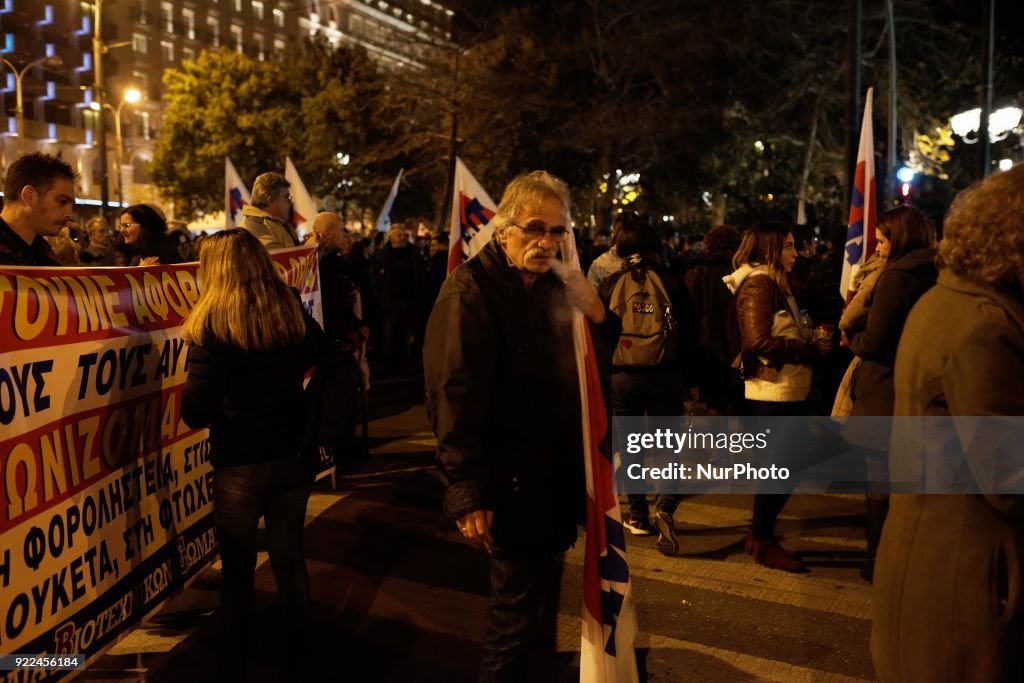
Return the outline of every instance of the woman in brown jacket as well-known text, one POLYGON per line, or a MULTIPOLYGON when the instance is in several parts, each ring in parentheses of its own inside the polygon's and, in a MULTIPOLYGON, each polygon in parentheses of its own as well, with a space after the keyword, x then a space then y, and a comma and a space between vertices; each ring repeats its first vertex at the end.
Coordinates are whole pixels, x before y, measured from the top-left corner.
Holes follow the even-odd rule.
MULTIPOLYGON (((788 274, 797 260, 794 236, 784 224, 757 225, 746 233, 733 259, 734 272, 722 279, 736 295, 745 393, 751 414, 758 417, 807 416, 811 409, 806 401, 811 389, 812 363, 831 348, 831 342, 811 342, 812 331, 805 323, 789 287, 788 274)), ((768 567, 794 572, 804 571, 804 565, 795 555, 781 546, 774 535, 775 523, 789 495, 760 493, 755 494, 751 534, 747 537, 746 548, 758 563, 768 567)))
POLYGON ((969 188, 956 199, 945 222, 945 239, 939 244, 939 283, 919 299, 906 322, 895 361, 895 414, 905 416, 895 423, 889 466, 894 482, 916 482, 919 493, 892 495, 890 515, 881 536, 874 582, 874 618, 871 646, 876 672, 883 683, 1024 681, 1024 565, 1024 497, 1002 491, 998 484, 1022 478, 1019 416, 1008 420, 999 417, 1024 415, 1024 166, 1018 166, 969 188), (949 478, 950 466, 978 492, 934 496, 936 478, 949 478), (997 480, 993 455, 1000 456, 997 480))

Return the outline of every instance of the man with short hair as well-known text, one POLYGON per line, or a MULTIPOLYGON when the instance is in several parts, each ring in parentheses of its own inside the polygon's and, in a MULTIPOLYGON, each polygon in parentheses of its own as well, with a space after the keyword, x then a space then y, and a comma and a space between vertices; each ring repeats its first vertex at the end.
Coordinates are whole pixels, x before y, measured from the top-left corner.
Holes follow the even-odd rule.
POLYGON ((570 222, 568 189, 563 182, 541 171, 515 178, 506 189, 494 217, 494 237, 480 252, 453 272, 444 283, 429 319, 423 357, 427 408, 438 443, 437 458, 447 486, 443 506, 466 540, 491 554, 491 597, 480 671, 480 681, 526 681, 527 647, 538 629, 538 614, 550 589, 556 591, 562 553, 574 543, 585 514, 585 482, 581 427, 581 404, 571 328, 574 306, 598 323, 604 318, 604 307, 580 271, 567 272, 557 260, 559 249, 566 244, 570 222))
POLYGON ((4 184, 4 205, 0 217, 0 265, 60 266, 44 236, 57 236, 71 219, 75 204, 75 186, 76 175, 68 164, 62 160, 45 153, 33 153, 21 157, 8 167, 4 184))
POLYGON ((269 250, 288 248, 298 246, 299 242, 290 224, 292 209, 292 197, 290 191, 290 184, 280 173, 269 172, 259 175, 254 182, 251 195, 252 205, 243 206, 243 222, 241 226, 255 236, 269 250))

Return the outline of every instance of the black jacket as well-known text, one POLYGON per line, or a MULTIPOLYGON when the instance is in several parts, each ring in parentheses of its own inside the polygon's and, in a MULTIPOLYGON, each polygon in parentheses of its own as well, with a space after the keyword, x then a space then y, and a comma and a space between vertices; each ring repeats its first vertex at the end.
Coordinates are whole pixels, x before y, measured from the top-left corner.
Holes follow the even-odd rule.
POLYGON ((712 254, 697 260, 686 273, 685 282, 694 316, 699 326, 699 341, 702 348, 702 359, 720 366, 730 367, 742 348, 736 310, 736 299, 722 279, 733 272, 730 255, 717 256, 712 254))
POLYGON ((41 236, 36 236, 31 244, 26 244, 4 220, 0 219, 0 265, 41 266, 61 266, 60 262, 56 259, 48 242, 41 236))
POLYGON ((904 326, 911 309, 920 297, 936 283, 937 273, 935 262, 936 249, 927 248, 912 251, 887 264, 878 280, 865 328, 850 339, 850 349, 864 361, 858 370, 852 387, 853 415, 890 416, 894 409, 894 389, 893 372, 897 350, 904 326))
POLYGON ((221 344, 200 345, 190 344, 187 357, 188 376, 182 401, 182 419, 191 428, 210 427, 211 461, 215 467, 243 465, 298 456, 307 430, 303 396, 303 379, 306 371, 317 362, 323 335, 318 324, 306 315, 307 335, 301 343, 266 352, 243 352, 237 348, 221 344))
POLYGON ((424 376, 427 408, 438 443, 437 459, 448 486, 444 500, 446 512, 455 519, 475 510, 495 510, 492 532, 499 549, 513 553, 555 552, 571 546, 584 516, 585 494, 581 437, 581 415, 571 330, 571 311, 561 281, 550 272, 539 277, 531 290, 527 290, 518 271, 510 265, 499 243, 493 239, 479 254, 457 269, 443 284, 428 323, 424 348, 424 376))

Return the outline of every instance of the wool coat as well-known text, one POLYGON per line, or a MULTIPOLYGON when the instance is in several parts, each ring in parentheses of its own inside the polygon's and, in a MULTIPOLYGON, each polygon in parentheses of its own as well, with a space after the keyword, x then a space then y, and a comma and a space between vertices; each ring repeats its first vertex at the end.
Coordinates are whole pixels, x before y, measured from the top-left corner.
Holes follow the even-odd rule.
MULTIPOLYGON (((894 494, 878 552, 874 581, 874 616, 871 647, 877 674, 882 683, 1004 682, 1024 680, 1024 564, 1024 497, 997 492, 990 483, 979 495, 894 494)), ((1017 298, 985 288, 942 270, 936 286, 922 296, 908 317, 895 361, 895 413, 913 418, 895 424, 889 465, 893 480, 927 485, 955 473, 983 483, 994 453, 1003 455, 1002 480, 1024 476, 1020 455, 1019 420, 1001 423, 992 416, 1024 416, 1024 304, 1017 298), (968 440, 966 427, 974 421, 973 415, 987 419, 968 440)))

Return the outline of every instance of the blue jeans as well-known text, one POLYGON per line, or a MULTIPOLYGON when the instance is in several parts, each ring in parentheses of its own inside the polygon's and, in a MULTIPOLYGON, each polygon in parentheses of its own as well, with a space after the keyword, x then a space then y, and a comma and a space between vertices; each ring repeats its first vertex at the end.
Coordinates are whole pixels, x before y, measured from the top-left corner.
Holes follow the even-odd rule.
POLYGON ((284 632, 283 651, 291 658, 299 658, 302 645, 307 642, 310 606, 310 588, 303 548, 305 510, 312 486, 312 476, 308 466, 299 458, 289 458, 248 465, 214 468, 214 515, 223 568, 222 577, 221 680, 246 680, 247 647, 253 600, 259 518, 264 515, 268 550, 282 609, 284 632))
POLYGON ((545 648, 553 651, 555 647, 555 622, 561 578, 562 554, 541 554, 530 556, 503 557, 497 549, 490 561, 491 575, 491 595, 479 674, 479 683, 498 683, 526 681, 528 670, 528 652, 531 642, 539 642, 545 648), (550 615, 550 620, 540 621, 541 610, 550 615))

